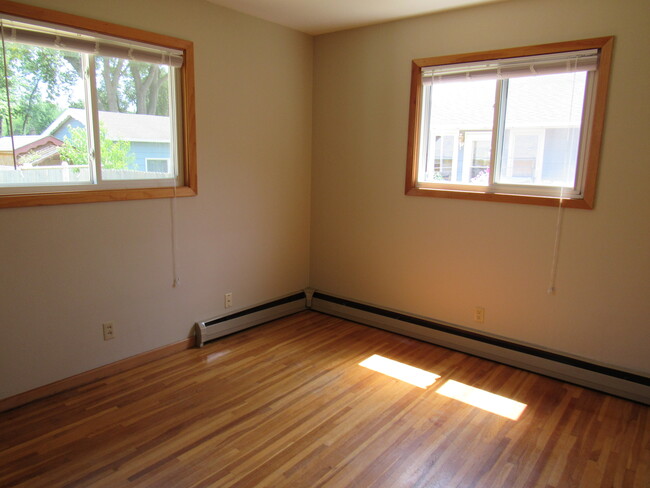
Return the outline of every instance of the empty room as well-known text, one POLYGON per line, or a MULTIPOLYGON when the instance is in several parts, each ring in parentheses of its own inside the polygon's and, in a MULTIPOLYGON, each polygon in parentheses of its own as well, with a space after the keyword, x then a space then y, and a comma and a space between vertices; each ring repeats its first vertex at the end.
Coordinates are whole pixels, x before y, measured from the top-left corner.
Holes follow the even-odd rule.
POLYGON ((650 160, 650 12, 646 0, 357 0, 83 0, 0 1, 0 487, 433 487, 648 488, 650 484, 650 160))

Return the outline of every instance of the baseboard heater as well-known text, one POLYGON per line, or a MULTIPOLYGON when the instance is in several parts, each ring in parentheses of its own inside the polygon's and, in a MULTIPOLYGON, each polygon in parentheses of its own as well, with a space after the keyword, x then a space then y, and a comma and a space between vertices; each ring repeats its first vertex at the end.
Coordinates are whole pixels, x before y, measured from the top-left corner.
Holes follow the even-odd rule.
POLYGON ((650 378, 643 375, 618 369, 525 344, 514 342, 501 337, 492 336, 450 324, 441 323, 409 314, 326 294, 318 291, 306 290, 313 293, 313 297, 308 293, 308 305, 312 310, 336 316, 432 343, 444 347, 492 360, 558 379, 650 405, 650 378))
POLYGON ((241 311, 209 319, 195 324, 196 346, 201 347, 207 342, 257 325, 302 311, 306 309, 305 292, 297 293, 268 302, 263 303, 241 311))

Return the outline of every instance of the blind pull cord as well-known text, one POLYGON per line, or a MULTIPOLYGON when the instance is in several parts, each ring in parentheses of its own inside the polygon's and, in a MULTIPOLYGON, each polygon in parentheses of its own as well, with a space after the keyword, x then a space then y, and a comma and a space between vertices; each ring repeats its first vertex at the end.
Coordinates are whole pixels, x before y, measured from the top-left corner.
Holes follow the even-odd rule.
MULTIPOLYGON (((560 193, 555 230, 555 236, 552 261, 551 266, 549 285, 547 291, 547 295, 555 295, 556 291, 556 285, 561 237, 564 209, 563 205, 564 195, 564 187, 568 174, 568 161, 565 161, 564 168, 564 180, 560 189, 560 193)), ((572 91, 570 106, 567 120, 571 121, 572 117, 574 104, 575 90, 572 91)), ((572 143, 575 137, 573 130, 568 135, 567 140, 569 147, 573 147, 572 143)), ((573 75, 574 81, 574 87, 576 80, 575 71, 573 75)), ((578 62, 576 57, 574 61, 576 67, 578 62)), ((566 153, 566 158, 569 158, 568 153, 566 153)))

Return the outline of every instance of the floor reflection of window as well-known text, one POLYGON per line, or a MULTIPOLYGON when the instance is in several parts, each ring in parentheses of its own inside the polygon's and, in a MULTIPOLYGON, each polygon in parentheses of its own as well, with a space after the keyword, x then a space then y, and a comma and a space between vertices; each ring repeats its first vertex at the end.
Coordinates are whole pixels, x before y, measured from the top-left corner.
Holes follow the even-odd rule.
POLYGON ((440 376, 406 364, 383 357, 379 355, 373 355, 362 362, 358 364, 374 371, 375 371, 400 380, 424 389, 433 384, 440 376))
POLYGON ((469 386, 453 380, 447 380, 436 392, 448 397, 479 408, 484 410, 516 421, 521 415, 527 405, 502 396, 491 393, 484 390, 469 386))

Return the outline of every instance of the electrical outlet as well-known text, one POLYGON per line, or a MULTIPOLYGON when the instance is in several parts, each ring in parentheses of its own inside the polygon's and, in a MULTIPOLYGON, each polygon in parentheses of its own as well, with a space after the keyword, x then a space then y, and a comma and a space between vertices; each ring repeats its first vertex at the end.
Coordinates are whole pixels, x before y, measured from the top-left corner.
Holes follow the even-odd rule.
POLYGON ((103 328, 103 336, 105 341, 109 340, 114 338, 114 326, 113 322, 107 322, 102 324, 103 328))
POLYGON ((474 321, 480 323, 484 323, 485 315, 485 309, 482 307, 480 307, 476 306, 474 312, 474 321))
POLYGON ((224 306, 225 308, 229 308, 232 307, 233 301, 232 291, 224 295, 224 306))

